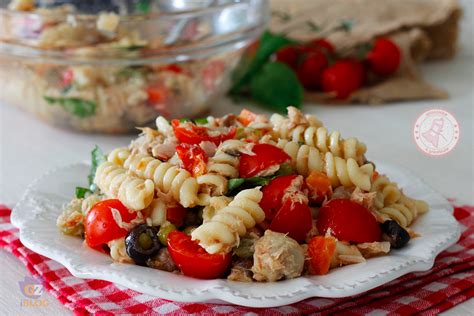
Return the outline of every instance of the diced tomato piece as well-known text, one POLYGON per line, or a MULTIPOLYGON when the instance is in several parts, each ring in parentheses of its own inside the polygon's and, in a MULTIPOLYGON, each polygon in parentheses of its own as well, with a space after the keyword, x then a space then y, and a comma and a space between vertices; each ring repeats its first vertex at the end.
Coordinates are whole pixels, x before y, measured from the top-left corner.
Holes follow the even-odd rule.
POLYGON ((358 243, 381 241, 381 230, 373 214, 365 207, 353 201, 346 199, 333 199, 319 209, 317 221, 317 227, 319 232, 324 235, 329 229, 332 235, 339 240, 358 243))
POLYGON ((311 211, 308 205, 301 200, 300 194, 295 194, 284 201, 282 206, 272 221, 270 226, 270 230, 283 233, 286 233, 292 238, 299 242, 303 242, 306 238, 307 233, 309 232, 312 226, 312 220, 311 211))
POLYGON ((309 196, 312 201, 318 202, 322 202, 326 196, 328 196, 332 191, 331 182, 328 176, 324 172, 313 171, 305 180, 306 185, 309 190, 309 196))
POLYGON ((187 212, 186 208, 185 208, 179 204, 175 205, 177 206, 167 208, 166 216, 167 220, 173 224, 178 227, 182 225, 187 212))
POLYGON ((231 139, 235 136, 236 130, 234 127, 230 128, 227 132, 219 135, 213 136, 209 136, 207 127, 199 126, 190 122, 186 122, 182 124, 179 120, 172 120, 172 124, 174 132, 176 137, 180 143, 193 144, 199 144, 204 141, 210 141, 218 146, 222 142, 226 140, 231 139))
POLYGON ((189 235, 179 231, 173 231, 168 236, 168 249, 173 260, 180 269, 184 275, 202 279, 212 279, 221 277, 230 268, 232 253, 220 254, 208 254, 205 249, 200 246, 197 241, 193 241, 189 235))
POLYGON ((167 65, 164 69, 164 70, 173 72, 178 73, 182 73, 183 71, 183 69, 179 66, 176 64, 169 64, 171 65, 167 65))
POLYGON ((275 165, 280 165, 285 162, 291 159, 283 150, 275 146, 268 144, 256 144, 251 151, 255 154, 253 155, 241 153, 240 164, 239 169, 240 177, 245 178, 252 177, 256 175, 260 172, 269 168, 275 165))
POLYGON ((94 205, 85 218, 84 226, 85 228, 85 238, 86 242, 90 247, 95 248, 107 243, 112 240, 123 237, 127 234, 127 230, 119 226, 115 220, 112 213, 112 209, 116 210, 119 212, 121 219, 124 223, 128 223, 136 218, 137 212, 131 212, 117 199, 111 199, 102 201, 94 205))
POLYGON ((257 114, 254 113, 246 109, 243 109, 239 115, 238 117, 238 121, 244 125, 247 126, 257 118, 257 114))
POLYGON ((316 236, 311 239, 308 244, 309 268, 310 274, 319 275, 323 275, 328 273, 330 266, 331 260, 334 254, 336 246, 336 240, 332 237, 316 236))
POLYGON ((157 86, 149 86, 146 90, 148 97, 147 101, 151 104, 157 104, 164 103, 166 99, 166 94, 167 96, 166 89, 162 86, 157 86))
POLYGON ((277 212, 281 207, 283 203, 282 200, 285 191, 298 176, 299 175, 288 175, 284 176, 281 176, 274 179, 267 185, 262 188, 263 197, 260 202, 260 205, 266 215, 266 220, 272 220, 277 212))
POLYGON ((208 159, 204 151, 199 145, 183 143, 176 146, 176 152, 183 165, 183 168, 190 172, 193 176, 197 176, 202 175, 206 172, 206 164, 208 159))

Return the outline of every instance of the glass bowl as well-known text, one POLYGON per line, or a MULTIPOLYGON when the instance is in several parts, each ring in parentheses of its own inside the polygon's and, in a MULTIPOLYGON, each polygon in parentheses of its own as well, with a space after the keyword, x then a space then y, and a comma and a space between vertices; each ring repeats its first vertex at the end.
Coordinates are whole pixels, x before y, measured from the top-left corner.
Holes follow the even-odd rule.
POLYGON ((214 101, 228 89, 232 73, 239 62, 246 47, 256 40, 263 30, 269 16, 267 0, 187 0, 154 1, 150 0, 129 1, 111 0, 83 1, 77 0, 18 0, 0 1, 0 101, 20 107, 49 123, 62 127, 87 132, 122 133, 152 122, 158 114, 169 118, 184 117, 191 118, 205 115, 214 101))

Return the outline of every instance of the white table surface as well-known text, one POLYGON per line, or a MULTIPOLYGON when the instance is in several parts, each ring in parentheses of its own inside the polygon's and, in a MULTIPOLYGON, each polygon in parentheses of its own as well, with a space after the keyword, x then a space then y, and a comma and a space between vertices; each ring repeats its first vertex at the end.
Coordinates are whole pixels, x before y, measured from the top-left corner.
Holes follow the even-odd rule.
MULTIPOLYGON (((344 106, 305 105, 303 111, 317 114, 330 129, 338 128, 344 135, 356 136, 368 145, 368 159, 375 161, 385 161, 401 165, 412 170, 447 197, 455 198, 458 203, 474 204, 474 61, 473 11, 474 1, 464 0, 465 17, 462 22, 462 29, 459 53, 454 60, 429 63, 422 66, 422 72, 429 81, 447 89, 451 96, 449 100, 410 102, 377 106, 354 105, 344 106), (447 110, 455 116, 461 127, 461 138, 456 148, 449 154, 438 158, 426 156, 417 149, 412 137, 413 125, 418 116, 426 110, 433 108, 441 108, 447 110)), ((14 108, 0 104, 0 202, 11 206, 19 199, 26 185, 49 169, 58 166, 89 159, 89 151, 97 144, 107 151, 115 147, 127 144, 133 136, 103 136, 78 134, 53 128, 42 123, 14 108)), ((28 273, 25 267, 11 255, 0 249, 0 315, 28 314, 33 315, 61 315, 70 312, 47 292, 41 297, 49 301, 49 307, 28 308, 20 306, 21 295, 18 284, 28 273)), ((224 99, 214 108, 214 114, 219 115, 229 112, 238 112, 241 108, 224 99)), ((474 299, 449 310, 446 314, 456 315, 471 314, 474 307, 474 299)))

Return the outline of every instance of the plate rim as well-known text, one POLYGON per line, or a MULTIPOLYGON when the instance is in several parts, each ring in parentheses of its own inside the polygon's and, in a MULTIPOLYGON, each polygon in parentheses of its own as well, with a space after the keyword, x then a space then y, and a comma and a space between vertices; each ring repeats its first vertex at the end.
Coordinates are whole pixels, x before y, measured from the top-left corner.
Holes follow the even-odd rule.
MULTIPOLYGON (((301 277, 309 282, 289 294, 259 297, 247 295, 239 295, 230 288, 226 288, 225 284, 232 281, 220 280, 211 280, 215 285, 192 292, 179 290, 168 287, 147 285, 142 281, 118 274, 118 272, 103 272, 104 266, 95 267, 91 271, 91 266, 83 263, 74 263, 68 254, 51 246, 47 246, 31 238, 31 231, 26 232, 28 222, 23 218, 21 209, 27 206, 28 197, 38 183, 47 177, 66 169, 88 166, 87 162, 79 162, 55 168, 50 170, 30 183, 22 197, 12 210, 11 220, 13 225, 19 229, 19 237, 24 246, 61 264, 75 277, 88 279, 93 278, 112 282, 142 293, 166 299, 183 302, 225 302, 250 307, 275 307, 294 303, 312 297, 338 298, 360 294, 412 272, 418 272, 430 270, 438 254, 457 242, 461 234, 460 224, 454 220, 452 230, 444 239, 431 246, 431 256, 427 258, 412 256, 407 257, 403 264, 399 264, 394 268, 375 273, 368 281, 338 286, 327 286, 319 284, 314 284, 314 277, 301 277), (322 294, 320 290, 327 291, 327 295, 322 294)), ((437 195, 440 200, 436 202, 445 209, 445 213, 453 218, 452 213, 444 208, 451 207, 450 203, 438 192, 407 169, 396 165, 384 163, 383 166, 398 170, 405 176, 416 180, 432 193, 437 195)), ((276 283, 267 283, 271 285, 281 284, 281 281, 276 283)), ((170 273, 161 271, 155 273, 170 273)))

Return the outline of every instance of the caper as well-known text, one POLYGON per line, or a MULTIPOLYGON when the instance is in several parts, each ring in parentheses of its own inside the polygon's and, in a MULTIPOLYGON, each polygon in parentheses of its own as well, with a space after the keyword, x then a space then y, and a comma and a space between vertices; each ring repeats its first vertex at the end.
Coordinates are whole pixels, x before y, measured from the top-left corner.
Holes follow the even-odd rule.
POLYGON ((171 224, 166 224, 161 226, 158 233, 158 238, 162 245, 167 246, 168 246, 167 238, 169 233, 170 233, 173 231, 177 230, 176 226, 170 223, 171 224))

